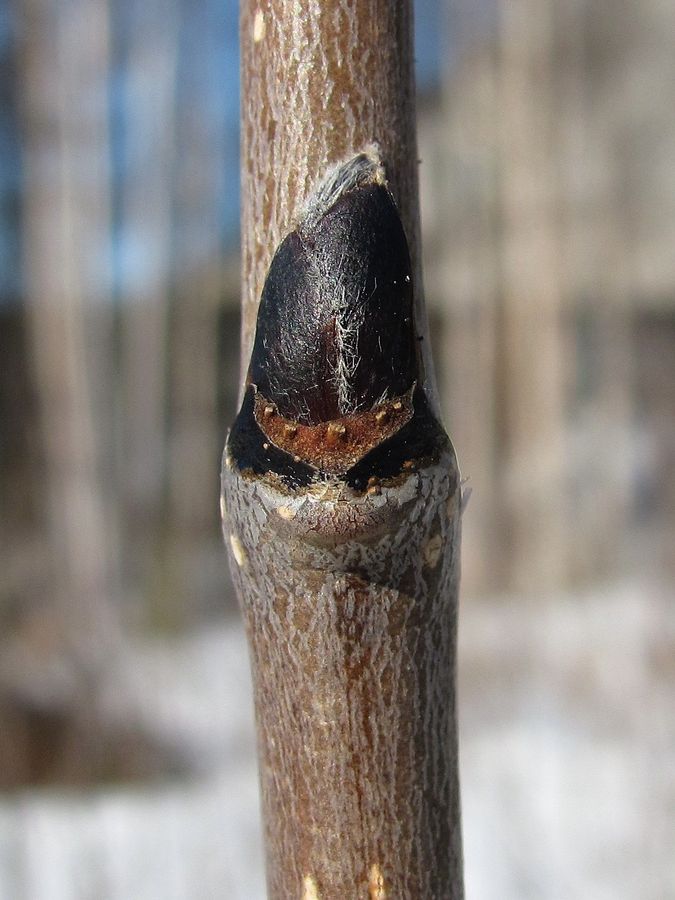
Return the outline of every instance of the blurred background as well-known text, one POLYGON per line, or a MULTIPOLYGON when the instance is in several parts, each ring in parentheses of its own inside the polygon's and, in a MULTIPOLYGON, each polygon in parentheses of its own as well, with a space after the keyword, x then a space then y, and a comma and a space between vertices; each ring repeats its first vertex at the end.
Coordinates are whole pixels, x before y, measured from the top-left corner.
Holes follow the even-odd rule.
MULTIPOLYGON (((238 67, 237 0, 0 0, 0 900, 255 898, 264 897, 248 661, 218 528, 219 455, 234 408, 238 367, 238 67)), ((473 493, 465 517, 459 667, 461 750, 467 890, 469 900, 675 898, 675 173, 675 6, 667 0, 420 0, 417 5, 417 77, 426 289, 446 420, 473 493)))

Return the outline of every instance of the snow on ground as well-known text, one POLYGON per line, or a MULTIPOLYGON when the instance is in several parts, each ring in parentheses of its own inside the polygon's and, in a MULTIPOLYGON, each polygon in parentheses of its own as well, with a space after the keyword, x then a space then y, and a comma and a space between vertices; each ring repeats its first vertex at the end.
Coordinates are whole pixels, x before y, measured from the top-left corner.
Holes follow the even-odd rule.
MULTIPOLYGON (((506 597, 463 602, 460 641, 460 722, 467 900, 661 900, 675 897, 675 696, 675 606, 672 591, 632 583, 577 595, 563 594, 527 600, 506 597)), ((104 788, 87 792, 27 791, 0 801, 0 900, 255 900, 264 898, 250 686, 244 637, 237 622, 180 641, 145 644, 131 653, 124 675, 134 690, 138 712, 159 733, 189 749, 195 773, 191 780, 104 788)))

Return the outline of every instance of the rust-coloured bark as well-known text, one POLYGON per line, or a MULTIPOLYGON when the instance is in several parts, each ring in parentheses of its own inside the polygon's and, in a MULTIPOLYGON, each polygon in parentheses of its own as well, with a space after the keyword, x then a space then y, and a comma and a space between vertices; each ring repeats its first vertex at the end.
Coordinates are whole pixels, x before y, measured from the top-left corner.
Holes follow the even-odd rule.
POLYGON ((417 211, 410 4, 369 0, 272 2, 242 4, 243 114, 244 367, 249 363, 259 299, 263 297, 241 410, 227 440, 223 466, 222 524, 250 645, 256 707, 269 897, 311 900, 462 898, 462 885, 454 682, 461 491, 453 448, 436 418, 426 350, 416 249, 417 211))

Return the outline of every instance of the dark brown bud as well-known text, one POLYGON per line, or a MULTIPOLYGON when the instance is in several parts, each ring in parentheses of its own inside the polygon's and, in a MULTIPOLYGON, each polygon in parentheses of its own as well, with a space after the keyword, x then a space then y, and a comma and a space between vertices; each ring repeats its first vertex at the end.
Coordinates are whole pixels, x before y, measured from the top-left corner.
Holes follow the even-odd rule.
POLYGON ((404 394, 419 377, 413 317, 413 289, 410 258, 406 238, 396 205, 382 180, 381 169, 364 157, 362 177, 354 160, 333 175, 332 190, 322 187, 309 203, 304 219, 282 242, 275 255, 263 289, 248 379, 282 416, 311 425, 370 409, 384 396, 395 397, 404 394))
POLYGON ((382 481, 403 474, 405 461, 436 455, 448 441, 430 409, 422 387, 415 335, 411 265, 406 238, 394 200, 388 190, 382 166, 372 155, 363 154, 334 169, 312 196, 297 227, 282 241, 273 259, 262 293, 245 399, 227 442, 231 460, 243 471, 273 475, 291 486, 309 485, 312 481, 340 478, 359 491, 380 492, 382 481))

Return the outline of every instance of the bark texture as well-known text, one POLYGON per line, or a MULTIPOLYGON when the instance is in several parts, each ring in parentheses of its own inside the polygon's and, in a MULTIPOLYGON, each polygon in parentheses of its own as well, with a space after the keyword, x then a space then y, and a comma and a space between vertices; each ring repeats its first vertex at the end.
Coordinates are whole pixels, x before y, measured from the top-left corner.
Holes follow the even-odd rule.
POLYGON ((249 365, 259 299, 263 297, 253 358, 244 382, 243 403, 224 452, 222 505, 224 535, 248 633, 254 682, 269 897, 308 900, 462 898, 462 886, 454 683, 461 490, 453 448, 435 417, 417 255, 417 188, 413 98, 411 5, 377 1, 242 3, 243 117, 243 362, 249 365), (402 262, 382 265, 380 214, 396 233, 395 218, 403 228, 402 262), (345 255, 333 251, 337 234, 345 236, 345 255), (391 352, 397 341, 414 355, 391 352), (311 360, 313 341, 321 360, 311 360))
POLYGON ((461 898, 461 846, 454 706, 454 666, 460 508, 460 494, 454 457, 449 447, 436 464, 409 475, 403 484, 358 498, 332 485, 294 497, 257 478, 241 478, 226 457, 224 468, 224 508, 231 566, 246 621, 253 667, 270 898, 401 898, 461 898))

